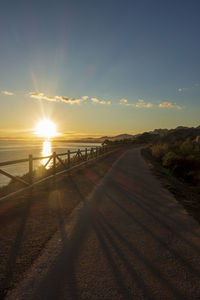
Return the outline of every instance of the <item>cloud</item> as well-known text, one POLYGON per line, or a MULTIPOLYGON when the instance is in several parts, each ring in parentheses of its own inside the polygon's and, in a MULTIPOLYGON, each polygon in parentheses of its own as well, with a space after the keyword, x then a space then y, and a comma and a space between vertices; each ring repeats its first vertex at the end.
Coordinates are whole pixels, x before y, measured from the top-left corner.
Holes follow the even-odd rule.
POLYGON ((102 104, 106 104, 106 102, 107 101, 103 100, 98 103, 102 104))
POLYGON ((149 102, 150 103, 144 103, 146 102, 142 99, 139 99, 137 103, 136 102, 136 107, 139 108, 150 108, 154 105, 153 104, 149 102))
POLYGON ((98 98, 92 97, 91 100, 93 103, 99 103, 100 101, 98 98))
POLYGON ((99 100, 98 98, 94 97, 92 97, 91 100, 93 103, 98 103, 103 105, 107 105, 105 104, 110 105, 111 105, 111 101, 107 101, 107 102, 104 100, 99 100))
POLYGON ((128 100, 125 98, 124 98, 120 100, 120 104, 123 105, 133 107, 135 107, 135 104, 128 103, 128 100))
POLYGON ((80 104, 83 100, 80 98, 71 98, 64 96, 55 96, 56 99, 59 103, 59 101, 62 102, 72 104, 80 104))
POLYGON ((130 103, 127 102, 129 101, 125 98, 124 98, 120 100, 120 104, 130 107, 145 108, 150 108, 154 105, 151 103, 144 103, 146 102, 142 99, 139 99, 137 103, 136 104, 130 103))
POLYGON ((184 87, 176 89, 178 90, 178 92, 190 91, 190 90, 195 88, 198 87, 196 84, 190 87, 184 87))
POLYGON ((71 98, 64 96, 55 96, 53 97, 44 95, 44 93, 36 92, 30 92, 29 95, 32 99, 33 98, 40 100, 44 100, 52 102, 62 102, 72 104, 78 104, 82 101, 84 100, 80 98, 71 98))
POLYGON ((82 99, 80 98, 70 98, 68 102, 71 104, 75 104, 76 102, 76 104, 81 103, 82 99))
POLYGON ((10 96, 15 95, 13 92, 7 91, 2 91, 2 94, 10 96))
POLYGON ((163 102, 159 104, 159 107, 164 108, 172 108, 180 110, 184 108, 183 107, 179 105, 175 104, 177 103, 171 102, 163 102))
POLYGON ((124 104, 128 103, 128 100, 125 98, 124 98, 120 100, 120 104, 124 104))
POLYGON ((30 92, 29 95, 32 99, 33 98, 40 100, 45 100, 55 102, 57 101, 56 97, 45 96, 44 93, 34 92, 30 92))
POLYGON ((90 97, 86 96, 82 96, 83 101, 84 100, 86 100, 90 97))
MULTIPOLYGON (((43 93, 39 92, 30 92, 29 95, 32 99, 33 98, 40 100, 44 100, 54 102, 63 102, 69 104, 79 104, 84 101, 85 101, 90 98, 87 96, 83 96, 80 98, 70 98, 66 96, 58 96, 58 95, 53 97, 47 96, 43 93)), ((99 100, 98 98, 92 97, 91 99, 92 103, 96 103, 104 105, 111 105, 111 101, 99 100)))
MULTIPOLYGON (((153 103, 149 102, 146 102, 142 99, 138 99, 138 102, 136 104, 128 103, 128 100, 125 98, 124 98, 120 100, 120 104, 130 107, 143 108, 151 108, 153 107, 153 103)), ((173 102, 163 102, 159 104, 159 107, 164 108, 171 108, 180 110, 184 108, 183 107, 173 102)))
POLYGON ((69 100, 69 98, 65 96, 55 96, 55 98, 59 101, 68 102, 69 100))
POLYGON ((200 83, 196 82, 198 83, 196 83, 189 87, 184 87, 176 89, 179 91, 177 92, 180 92, 189 91, 193 89, 199 88, 200 87, 200 83))

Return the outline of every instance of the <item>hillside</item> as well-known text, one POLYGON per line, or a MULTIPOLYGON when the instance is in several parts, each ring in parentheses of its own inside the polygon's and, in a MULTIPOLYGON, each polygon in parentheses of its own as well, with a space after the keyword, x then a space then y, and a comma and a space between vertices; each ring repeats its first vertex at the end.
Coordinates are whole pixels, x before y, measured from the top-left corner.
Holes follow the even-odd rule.
POLYGON ((196 136, 200 135, 200 126, 196 127, 191 127, 179 126, 173 129, 166 129, 158 128, 160 129, 155 129, 152 131, 146 132, 139 134, 134 135, 128 134, 121 134, 114 136, 103 136, 99 138, 91 138, 91 137, 76 139, 68 140, 69 142, 86 143, 101 143, 105 141, 106 140, 110 140, 108 141, 113 142, 123 140, 131 140, 131 139, 136 143, 146 143, 150 142, 155 141, 160 138, 174 141, 174 140, 178 139, 179 140, 183 140, 189 137, 194 139, 197 137, 196 136))

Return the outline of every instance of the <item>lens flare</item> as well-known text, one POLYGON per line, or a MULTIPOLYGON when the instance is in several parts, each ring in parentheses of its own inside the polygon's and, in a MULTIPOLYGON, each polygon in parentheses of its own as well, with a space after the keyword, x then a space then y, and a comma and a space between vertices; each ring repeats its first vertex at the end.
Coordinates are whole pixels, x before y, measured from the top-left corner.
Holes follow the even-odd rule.
MULTIPOLYGON (((49 141, 44 141, 43 143, 42 156, 48 156, 52 155, 52 153, 51 142, 49 141)), ((41 162, 43 166, 45 166, 46 169, 49 169, 52 165, 52 159, 48 164, 49 158, 46 158, 41 161, 41 162)))
POLYGON ((57 135, 56 126, 53 122, 47 119, 46 119, 39 121, 39 122, 36 126, 35 130, 35 134, 39 136, 40 137, 49 139, 55 137, 57 135))

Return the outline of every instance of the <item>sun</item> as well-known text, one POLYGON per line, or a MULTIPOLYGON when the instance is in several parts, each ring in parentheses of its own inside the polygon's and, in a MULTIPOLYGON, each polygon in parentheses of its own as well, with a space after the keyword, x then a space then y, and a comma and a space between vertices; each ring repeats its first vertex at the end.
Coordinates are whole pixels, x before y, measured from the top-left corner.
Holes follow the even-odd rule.
POLYGON ((35 134, 39 136, 39 137, 48 138, 48 139, 51 138, 55 137, 57 134, 56 128, 56 124, 53 122, 47 119, 42 119, 44 120, 39 121, 37 125, 36 126, 35 130, 35 134))

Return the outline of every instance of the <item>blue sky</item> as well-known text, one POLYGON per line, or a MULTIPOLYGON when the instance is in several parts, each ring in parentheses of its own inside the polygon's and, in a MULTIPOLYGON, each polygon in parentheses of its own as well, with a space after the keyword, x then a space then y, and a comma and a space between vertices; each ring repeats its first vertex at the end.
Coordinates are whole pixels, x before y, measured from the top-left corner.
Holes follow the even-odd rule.
POLYGON ((30 1, 6 1, 1 4, 0 17, 0 92, 0 136, 17 135, 32 129, 37 121, 45 115, 56 122, 60 131, 69 135, 98 135, 124 133, 135 133, 162 127, 172 128, 180 125, 199 126, 200 68, 200 20, 199 16, 200 6, 200 1, 153 1, 142 0, 138 1, 115 1, 111 0, 103 1, 74 1, 30 1))

